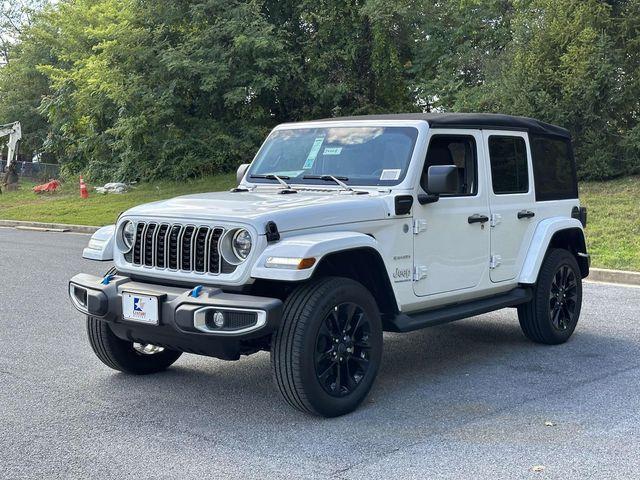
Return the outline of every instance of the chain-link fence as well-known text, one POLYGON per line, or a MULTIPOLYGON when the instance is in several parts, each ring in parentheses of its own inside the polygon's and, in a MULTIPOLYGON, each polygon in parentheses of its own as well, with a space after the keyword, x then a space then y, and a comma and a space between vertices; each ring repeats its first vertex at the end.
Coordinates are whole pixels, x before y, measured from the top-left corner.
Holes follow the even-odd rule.
MULTIPOLYGON (((19 161, 17 164, 17 172, 20 177, 28 180, 39 181, 47 181, 51 179, 58 178, 60 169, 58 164, 40 163, 35 163, 23 161, 19 161)), ((0 172, 4 173, 6 168, 6 161, 0 161, 0 172)))

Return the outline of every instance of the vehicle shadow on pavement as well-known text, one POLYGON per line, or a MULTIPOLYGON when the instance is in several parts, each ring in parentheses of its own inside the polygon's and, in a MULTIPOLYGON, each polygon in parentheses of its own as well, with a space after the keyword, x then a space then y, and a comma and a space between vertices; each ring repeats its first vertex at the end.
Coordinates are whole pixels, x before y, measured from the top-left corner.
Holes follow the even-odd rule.
MULTIPOLYGON (((385 348, 382 366, 371 394, 357 412, 348 416, 388 416, 394 412, 402 412, 402 417, 422 417, 423 423, 430 415, 435 420, 461 412, 481 414, 580 384, 611 368, 616 357, 625 358, 634 351, 633 355, 640 353, 635 345, 619 338, 578 330, 568 343, 556 346, 537 345, 527 340, 521 332, 514 311, 507 310, 408 334, 385 334, 385 348)), ((282 421, 312 417, 300 414, 282 402, 272 382, 268 353, 263 352, 233 363, 186 354, 167 372, 145 377, 133 377, 119 374, 103 376, 105 389, 126 393, 127 401, 135 401, 137 396, 159 395, 154 407, 156 414, 164 414, 163 409, 168 408, 174 421, 179 421, 180 416, 209 415, 215 417, 224 412, 227 422, 235 416, 242 417, 242 421, 264 421, 265 412, 282 421)))

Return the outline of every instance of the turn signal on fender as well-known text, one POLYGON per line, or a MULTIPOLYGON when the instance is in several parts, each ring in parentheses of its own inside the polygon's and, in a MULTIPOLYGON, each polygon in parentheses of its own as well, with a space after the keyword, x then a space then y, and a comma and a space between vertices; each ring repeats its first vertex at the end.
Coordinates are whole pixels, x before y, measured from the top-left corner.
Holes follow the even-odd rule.
POLYGON ((275 268, 297 270, 301 270, 310 268, 316 263, 316 259, 312 257, 308 258, 280 257, 268 257, 265 263, 265 267, 270 268, 275 268))

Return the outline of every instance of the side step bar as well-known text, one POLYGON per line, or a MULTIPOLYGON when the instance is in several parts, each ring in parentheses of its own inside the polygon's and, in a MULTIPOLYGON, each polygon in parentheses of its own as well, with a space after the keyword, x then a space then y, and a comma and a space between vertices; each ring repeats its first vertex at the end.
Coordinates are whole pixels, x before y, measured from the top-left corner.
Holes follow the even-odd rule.
POLYGON ((400 314, 385 323, 385 330, 393 332, 407 332, 447 323, 504 308, 517 306, 529 302, 532 298, 532 288, 519 287, 506 293, 491 297, 437 308, 424 312, 409 314, 400 314))

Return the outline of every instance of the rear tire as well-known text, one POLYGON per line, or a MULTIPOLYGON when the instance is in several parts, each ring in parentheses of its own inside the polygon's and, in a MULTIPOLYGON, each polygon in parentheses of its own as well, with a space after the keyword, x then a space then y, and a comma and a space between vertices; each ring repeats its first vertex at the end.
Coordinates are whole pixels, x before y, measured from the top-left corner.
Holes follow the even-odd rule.
POLYGON ((160 372, 165 370, 181 356, 182 352, 164 349, 155 353, 142 353, 140 349, 136 349, 134 343, 120 339, 112 331, 107 322, 90 316, 87 319, 87 330, 89 341, 97 357, 106 365, 112 369, 127 373, 140 375, 160 372))
POLYGON ((333 277, 321 279, 299 287, 286 300, 281 324, 273 339, 271 353, 271 360, 274 382, 285 400, 293 407, 303 412, 326 417, 340 416, 356 409, 367 395, 375 380, 382 356, 382 328, 380 315, 375 300, 365 287, 350 279, 333 277))
POLYGON ((532 301, 518 307, 518 315, 521 328, 526 337, 537 343, 552 345, 564 343, 569 339, 576 328, 580 313, 582 300, 582 294, 581 273, 574 255, 563 249, 552 249, 547 254, 541 267, 537 283, 534 289, 532 301))

